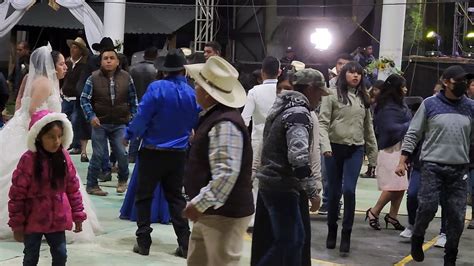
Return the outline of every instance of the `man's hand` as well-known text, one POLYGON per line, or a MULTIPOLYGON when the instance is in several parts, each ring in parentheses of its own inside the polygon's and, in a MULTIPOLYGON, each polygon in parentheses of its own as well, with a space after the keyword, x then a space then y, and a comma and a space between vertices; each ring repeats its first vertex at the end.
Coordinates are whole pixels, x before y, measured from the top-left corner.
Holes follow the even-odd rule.
POLYGON ((332 157, 332 152, 330 151, 326 151, 328 152, 324 152, 323 155, 325 157, 332 157))
POLYGON ((321 198, 319 196, 315 196, 317 197, 310 199, 311 204, 310 211, 311 212, 315 212, 319 210, 321 203, 321 198))
POLYGON ((407 170, 408 170, 408 166, 407 166, 406 162, 408 158, 406 155, 401 155, 399 163, 395 171, 395 175, 396 174, 401 177, 405 175, 407 170))
POLYGON ((17 231, 13 232, 14 236, 14 239, 18 242, 24 242, 24 232, 20 232, 17 231))
POLYGON ((405 175, 407 170, 408 170, 408 168, 406 164, 407 163, 399 163, 399 164, 396 169, 395 172, 397 175, 401 177, 405 175))
POLYGON ((183 211, 183 216, 194 222, 195 222, 203 215, 192 203, 188 203, 186 207, 183 211))
POLYGON ((91 125, 95 128, 97 128, 101 126, 100 120, 96 117, 94 117, 93 119, 92 117, 90 124, 91 122, 91 125))
POLYGON ((73 232, 76 233, 82 232, 82 221, 78 222, 75 222, 75 230, 74 228, 73 232))

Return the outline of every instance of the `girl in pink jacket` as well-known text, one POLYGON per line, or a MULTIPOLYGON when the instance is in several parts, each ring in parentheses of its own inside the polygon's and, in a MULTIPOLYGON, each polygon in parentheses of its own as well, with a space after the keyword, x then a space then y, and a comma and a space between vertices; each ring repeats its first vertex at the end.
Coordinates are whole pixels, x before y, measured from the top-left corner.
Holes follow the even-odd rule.
POLYGON ((74 222, 75 226, 74 233, 82 232, 82 222, 86 219, 75 168, 65 148, 71 144, 73 135, 71 124, 64 113, 52 113, 46 110, 42 110, 33 114, 30 121, 27 143, 28 150, 22 156, 13 174, 12 183, 9 193, 8 209, 9 213, 9 225, 12 229, 16 240, 25 244, 23 265, 38 265, 41 240, 44 235, 50 247, 53 265, 65 265, 67 257, 65 230, 71 230, 74 222))

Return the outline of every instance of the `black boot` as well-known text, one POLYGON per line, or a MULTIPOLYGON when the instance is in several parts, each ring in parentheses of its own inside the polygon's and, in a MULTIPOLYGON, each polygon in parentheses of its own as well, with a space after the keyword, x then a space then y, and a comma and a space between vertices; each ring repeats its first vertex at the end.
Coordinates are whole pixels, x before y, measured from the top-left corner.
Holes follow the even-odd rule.
POLYGON ((424 260, 424 253, 422 247, 424 242, 424 238, 425 237, 421 236, 412 235, 411 240, 411 255, 415 261, 420 262, 424 260))
POLYGON ((327 237, 326 244, 327 249, 334 249, 336 245, 337 237, 337 225, 335 226, 328 226, 328 233, 327 237))
POLYGON ((445 251, 444 262, 444 266, 455 266, 456 264, 457 255, 458 251, 457 249, 446 249, 445 251))
POLYGON ((343 229, 341 233, 340 253, 340 255, 344 257, 349 255, 350 250, 350 246, 351 230, 345 230, 343 229))

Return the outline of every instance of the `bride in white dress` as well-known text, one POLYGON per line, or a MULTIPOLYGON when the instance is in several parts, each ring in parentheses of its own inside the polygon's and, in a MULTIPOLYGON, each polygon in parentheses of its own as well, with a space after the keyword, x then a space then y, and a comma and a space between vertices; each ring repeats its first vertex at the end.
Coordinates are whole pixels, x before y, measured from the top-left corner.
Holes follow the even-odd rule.
MULTIPOLYGON (((25 87, 21 101, 21 107, 15 113, 12 119, 6 123, 4 127, 0 130, 0 239, 12 239, 13 235, 11 230, 7 224, 8 220, 8 194, 11 184, 12 174, 21 156, 27 149, 26 143, 27 139, 28 126, 30 122, 30 115, 36 111, 46 109, 55 112, 61 112, 61 104, 59 84, 58 79, 63 79, 67 69, 63 56, 59 53, 55 54, 55 62, 53 61, 52 50, 49 45, 36 49, 31 55, 30 60, 29 71, 25 87), (45 83, 49 85, 44 86, 45 83)), ((94 209, 89 197, 80 181, 81 186, 80 189, 83 199, 87 219, 83 224, 83 232, 75 235, 68 230, 66 235, 68 242, 74 241, 81 242, 89 242, 93 240, 96 233, 100 231, 100 226, 94 209)))

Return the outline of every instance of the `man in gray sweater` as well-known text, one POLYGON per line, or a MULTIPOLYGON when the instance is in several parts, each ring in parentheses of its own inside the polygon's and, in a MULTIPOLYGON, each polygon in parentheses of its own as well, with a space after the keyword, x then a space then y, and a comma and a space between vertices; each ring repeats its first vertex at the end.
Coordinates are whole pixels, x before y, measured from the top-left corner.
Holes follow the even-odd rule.
POLYGON ((443 85, 443 90, 436 95, 425 99, 414 116, 403 141, 401 158, 396 172, 399 176, 403 176, 407 168, 406 163, 408 156, 412 154, 421 138, 425 137, 422 147, 420 158, 422 162, 420 189, 418 195, 419 204, 412 238, 411 255, 415 261, 424 261, 424 254, 422 248, 426 229, 437 212, 440 194, 445 195, 447 206, 441 206, 447 209, 447 241, 445 247, 444 265, 455 265, 458 249, 459 240, 463 231, 466 208, 467 179, 469 159, 469 148, 474 136, 473 124, 474 102, 464 95, 467 88, 467 80, 474 78, 473 74, 466 73, 461 66, 451 66, 444 71, 441 78, 443 85))

